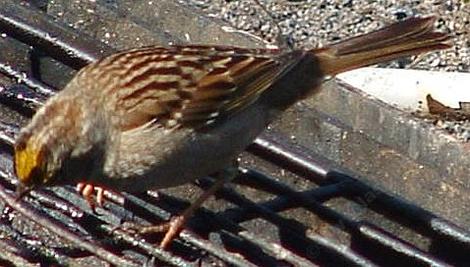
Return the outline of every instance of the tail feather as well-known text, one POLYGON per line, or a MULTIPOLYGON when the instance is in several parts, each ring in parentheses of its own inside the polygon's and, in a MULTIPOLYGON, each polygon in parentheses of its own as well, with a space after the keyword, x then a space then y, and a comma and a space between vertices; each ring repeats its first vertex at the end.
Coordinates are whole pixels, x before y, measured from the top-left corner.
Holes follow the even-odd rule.
POLYGON ((389 26, 368 34, 361 35, 332 45, 325 48, 312 50, 313 53, 318 57, 321 69, 325 75, 332 75, 349 70, 379 63, 403 57, 415 55, 430 51, 444 49, 451 47, 448 34, 435 32, 433 27, 435 19, 434 17, 428 17, 426 18, 411 18, 407 20, 393 24, 389 26))

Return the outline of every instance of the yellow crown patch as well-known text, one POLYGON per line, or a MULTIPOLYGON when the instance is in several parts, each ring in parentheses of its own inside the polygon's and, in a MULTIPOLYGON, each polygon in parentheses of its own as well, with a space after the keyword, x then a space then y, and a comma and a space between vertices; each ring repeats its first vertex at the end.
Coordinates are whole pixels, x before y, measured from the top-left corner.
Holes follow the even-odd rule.
POLYGON ((24 184, 29 184, 33 182, 32 180, 34 175, 32 175, 34 171, 38 171, 38 169, 42 164, 43 159, 42 158, 42 153, 37 149, 33 146, 27 144, 23 149, 23 147, 19 149, 15 147, 15 170, 17 175, 20 182, 24 184))

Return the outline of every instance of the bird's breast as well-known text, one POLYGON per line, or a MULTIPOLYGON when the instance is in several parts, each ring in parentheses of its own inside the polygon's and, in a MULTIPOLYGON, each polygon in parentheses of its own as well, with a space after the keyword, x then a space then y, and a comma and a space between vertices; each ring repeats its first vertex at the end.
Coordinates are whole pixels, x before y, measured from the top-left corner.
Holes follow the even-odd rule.
POLYGON ((122 133, 120 139, 106 161, 104 168, 104 177, 98 177, 98 183, 115 190, 134 191, 145 191, 151 189, 167 188, 184 184, 214 173, 227 167, 256 137, 267 125, 269 118, 266 108, 255 104, 240 112, 223 122, 208 129, 196 130, 189 128, 182 128, 170 130, 156 127, 122 133))

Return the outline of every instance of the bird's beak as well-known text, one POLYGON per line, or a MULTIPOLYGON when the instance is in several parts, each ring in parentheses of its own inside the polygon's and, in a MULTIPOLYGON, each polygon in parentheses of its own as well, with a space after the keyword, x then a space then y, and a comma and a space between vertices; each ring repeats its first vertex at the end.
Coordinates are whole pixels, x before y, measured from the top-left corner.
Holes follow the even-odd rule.
POLYGON ((22 183, 18 183, 16 190, 16 201, 19 201, 30 192, 35 188, 32 186, 27 186, 22 183))

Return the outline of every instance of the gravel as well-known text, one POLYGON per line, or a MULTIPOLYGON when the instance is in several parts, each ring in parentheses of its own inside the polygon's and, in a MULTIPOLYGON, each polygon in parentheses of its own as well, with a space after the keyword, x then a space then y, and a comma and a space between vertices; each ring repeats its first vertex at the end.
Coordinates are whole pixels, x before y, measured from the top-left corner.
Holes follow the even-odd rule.
MULTIPOLYGON (((258 0, 263 8, 258 5, 255 0, 238 0, 234 1, 218 0, 186 0, 181 2, 195 7, 205 14, 224 20, 235 28, 246 31, 261 37, 271 44, 290 44, 297 48, 312 48, 320 46, 379 28, 387 24, 413 16, 435 15, 439 18, 436 22, 437 28, 454 36, 454 47, 448 50, 426 54, 412 60, 408 59, 400 60, 382 65, 382 67, 407 68, 441 71, 449 71, 470 72, 470 5, 466 1, 456 0, 441 1, 437 0, 411 1, 390 0, 368 1, 336 0, 300 0, 296 1, 278 0, 258 0)), ((436 126, 449 132, 462 141, 470 141, 470 122, 441 121, 435 122, 436 126)))
POLYGON ((392 22, 414 16, 434 15, 439 17, 435 25, 441 30, 449 32, 455 35, 455 48, 421 57, 413 63, 413 68, 431 70, 460 71, 468 72, 470 68, 470 15, 470 4, 464 4, 462 0, 444 1, 382 1, 353 1, 349 0, 337 1, 329 0, 277 1, 259 0, 268 14, 252 0, 225 1, 221 0, 188 0, 182 1, 199 9, 208 15, 219 18, 229 23, 235 28, 247 31, 259 36, 272 43, 277 43, 279 28, 282 32, 282 39, 291 42, 295 47, 310 48, 320 46, 376 29, 392 22))

